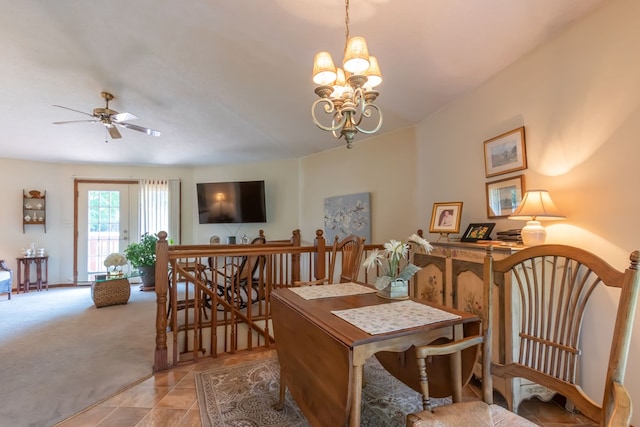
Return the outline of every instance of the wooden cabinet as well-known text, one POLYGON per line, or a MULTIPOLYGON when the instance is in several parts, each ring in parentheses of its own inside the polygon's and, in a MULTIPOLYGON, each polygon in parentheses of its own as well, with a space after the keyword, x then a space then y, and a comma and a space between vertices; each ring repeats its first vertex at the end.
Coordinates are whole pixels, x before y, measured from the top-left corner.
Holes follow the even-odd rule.
MULTIPOLYGON (((487 245, 472 243, 437 243, 432 243, 434 249, 430 254, 414 253, 414 263, 422 269, 416 274, 412 284, 412 296, 452 307, 482 316, 483 298, 483 265, 487 245)), ((505 287, 510 285, 510 277, 497 276, 494 290, 493 317, 494 330, 492 348, 494 362, 503 362, 517 351, 518 339, 506 319, 514 319, 506 311, 511 304, 507 305, 505 287)), ((520 402, 535 396, 548 400, 554 395, 551 391, 523 379, 505 380, 494 376, 493 382, 494 388, 504 396, 512 410, 516 410, 520 402)), ((495 245, 493 253, 494 259, 499 260, 517 251, 518 247, 500 246, 495 245)), ((473 372, 478 378, 482 376, 479 362, 473 372)), ((518 313, 518 308, 514 304, 513 310, 518 313)))
POLYGON ((43 226, 45 234, 46 232, 46 191, 42 193, 36 190, 27 191, 23 190, 23 207, 22 211, 23 217, 23 234, 27 225, 38 225, 43 226))

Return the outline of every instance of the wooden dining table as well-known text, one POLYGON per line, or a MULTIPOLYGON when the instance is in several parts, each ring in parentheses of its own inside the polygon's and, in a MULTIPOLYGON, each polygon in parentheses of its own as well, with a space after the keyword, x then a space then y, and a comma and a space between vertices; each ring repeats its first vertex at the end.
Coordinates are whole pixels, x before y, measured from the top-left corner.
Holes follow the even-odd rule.
MULTIPOLYGON (((312 426, 360 426, 363 379, 363 365, 369 357, 376 355, 387 370, 419 392, 418 370, 415 363, 414 346, 427 344, 440 340, 456 340, 480 330, 480 319, 475 315, 415 299, 414 302, 458 315, 458 318, 380 333, 369 333, 338 316, 333 312, 394 303, 371 293, 312 299, 306 299, 296 293, 294 289, 282 288, 271 292, 271 308, 276 348, 280 365, 280 400, 276 408, 283 408, 286 388, 290 391, 291 395, 312 426)), ((457 372, 458 379, 451 381, 447 358, 443 356, 428 365, 428 372, 436 374, 437 380, 430 379, 430 390, 435 387, 439 394, 452 395, 454 401, 460 401, 462 387, 470 378, 477 355, 476 348, 463 355, 463 370, 457 372)))

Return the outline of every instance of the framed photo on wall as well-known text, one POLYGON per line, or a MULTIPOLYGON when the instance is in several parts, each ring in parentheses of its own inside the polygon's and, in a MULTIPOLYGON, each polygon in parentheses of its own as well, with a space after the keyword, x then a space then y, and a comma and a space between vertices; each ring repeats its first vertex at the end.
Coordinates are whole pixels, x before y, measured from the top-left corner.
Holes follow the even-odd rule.
POLYGON ((463 202, 440 202, 433 204, 432 216, 429 229, 430 233, 440 233, 444 234, 459 233, 462 208, 463 202))
POLYGON ((486 178, 525 169, 527 168, 525 137, 524 125, 523 126, 488 140, 484 142, 484 154, 486 178))
POLYGON ((476 242, 479 240, 490 240, 490 235, 496 223, 471 223, 468 227, 463 236, 460 240, 463 242, 476 242))
POLYGON ((525 191, 524 184, 524 174, 513 177, 486 183, 487 214, 488 218, 496 218, 507 217, 513 213, 521 201, 525 191))

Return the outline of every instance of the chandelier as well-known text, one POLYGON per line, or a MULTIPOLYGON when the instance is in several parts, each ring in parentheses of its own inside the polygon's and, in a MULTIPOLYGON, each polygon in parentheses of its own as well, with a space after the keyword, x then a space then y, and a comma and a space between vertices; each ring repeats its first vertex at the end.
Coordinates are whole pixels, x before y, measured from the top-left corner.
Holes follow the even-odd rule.
POLYGON ((352 148, 353 139, 357 133, 372 134, 378 131, 382 125, 382 112, 378 106, 373 103, 380 93, 373 89, 383 81, 377 59, 369 55, 365 37, 349 37, 349 0, 345 0, 345 35, 346 43, 344 53, 343 68, 336 68, 330 54, 325 51, 317 53, 314 58, 313 81, 317 86, 315 92, 320 98, 313 103, 311 112, 314 123, 322 130, 329 131, 338 139, 344 136, 348 148, 352 148), (321 108, 331 119, 331 124, 323 125, 315 114, 321 108))

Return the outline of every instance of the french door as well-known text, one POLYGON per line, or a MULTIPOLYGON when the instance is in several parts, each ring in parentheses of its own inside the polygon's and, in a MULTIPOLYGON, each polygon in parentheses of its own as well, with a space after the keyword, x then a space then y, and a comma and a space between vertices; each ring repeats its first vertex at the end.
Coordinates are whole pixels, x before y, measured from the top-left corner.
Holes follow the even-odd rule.
POLYGON ((131 236, 137 236, 138 192, 138 182, 78 181, 77 185, 76 218, 77 239, 76 244, 76 284, 93 281, 95 275, 106 271, 103 261, 110 253, 117 252, 122 253, 127 246, 131 236))

